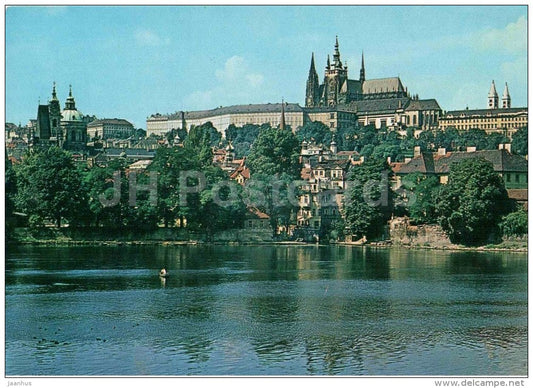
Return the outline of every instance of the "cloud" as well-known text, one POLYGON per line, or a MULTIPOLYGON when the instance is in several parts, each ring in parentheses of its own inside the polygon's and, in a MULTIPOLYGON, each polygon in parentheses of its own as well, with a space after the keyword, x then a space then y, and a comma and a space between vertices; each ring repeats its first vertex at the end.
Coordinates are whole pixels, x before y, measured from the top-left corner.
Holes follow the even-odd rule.
POLYGON ((136 31, 135 36, 136 43, 142 46, 160 46, 167 45, 171 42, 169 38, 162 38, 154 32, 150 30, 143 29, 136 31))
POLYGON ((501 71, 505 80, 518 80, 523 81, 525 86, 527 83, 527 58, 524 56, 520 56, 515 60, 502 63, 501 67, 501 71))
POLYGON ((225 105, 249 103, 257 98, 259 90, 264 83, 265 79, 262 74, 253 70, 246 59, 241 56, 235 55, 226 60, 223 67, 215 71, 215 83, 210 89, 195 91, 188 95, 184 102, 188 109, 205 109, 210 108, 214 105, 218 106, 225 105))
POLYGON ((244 58, 240 56, 233 56, 226 61, 223 69, 217 69, 215 73, 216 77, 224 84, 229 87, 236 82, 240 84, 240 86, 256 88, 262 84, 264 78, 262 74, 252 72, 244 58))
POLYGON ((473 40, 476 48, 488 51, 501 51, 511 53, 525 53, 527 50, 527 21, 525 16, 520 16, 516 22, 509 23, 504 29, 488 29, 477 34, 473 40))

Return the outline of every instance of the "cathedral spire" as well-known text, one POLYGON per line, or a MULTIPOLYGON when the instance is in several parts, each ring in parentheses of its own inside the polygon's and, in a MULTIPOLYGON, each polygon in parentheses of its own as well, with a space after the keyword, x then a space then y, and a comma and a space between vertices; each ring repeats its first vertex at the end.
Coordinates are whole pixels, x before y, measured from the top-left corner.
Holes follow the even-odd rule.
POLYGON ((365 75, 364 58, 364 52, 362 52, 361 70, 360 71, 360 82, 364 82, 365 80, 365 75))
POLYGON ((316 71, 314 59, 314 53, 312 53, 311 63, 310 66, 309 73, 306 86, 306 106, 310 107, 315 106, 318 102, 319 86, 319 82, 318 75, 316 71))
POLYGON ((329 70, 331 65, 329 53, 327 57, 327 62, 326 69, 329 70))
POLYGON ((336 36, 336 38, 335 49, 333 58, 335 67, 338 68, 342 67, 342 64, 340 60, 340 54, 338 40, 338 36, 336 36))
POLYGON ((316 74, 316 72, 314 58, 314 51, 312 54, 311 62, 310 66, 309 75, 310 77, 312 74, 316 74))

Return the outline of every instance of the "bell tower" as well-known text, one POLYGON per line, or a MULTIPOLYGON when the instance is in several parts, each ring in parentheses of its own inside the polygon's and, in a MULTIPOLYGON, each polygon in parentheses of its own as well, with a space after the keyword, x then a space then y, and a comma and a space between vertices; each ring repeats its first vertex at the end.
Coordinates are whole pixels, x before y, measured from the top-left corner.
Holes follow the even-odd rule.
POLYGON ((491 109, 498 109, 499 105, 499 98, 496 89, 495 84, 493 79, 491 86, 488 96, 488 108, 491 109))
MULTIPOLYGON (((56 90, 56 84, 54 81, 53 85, 52 98, 49 102, 49 114, 50 124, 51 136, 58 140, 62 138, 62 130, 60 124, 62 116, 61 113, 60 103, 57 97, 56 90)), ((62 145, 58 144, 60 146, 62 145)))

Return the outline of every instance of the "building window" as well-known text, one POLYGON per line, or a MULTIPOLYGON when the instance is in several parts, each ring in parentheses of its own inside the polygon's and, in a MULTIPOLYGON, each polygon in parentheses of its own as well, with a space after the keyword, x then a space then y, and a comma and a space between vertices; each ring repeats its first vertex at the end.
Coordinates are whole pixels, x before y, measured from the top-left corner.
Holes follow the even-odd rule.
POLYGON ((330 113, 330 119, 334 119, 335 118, 335 114, 334 113, 330 113))
POLYGON ((515 181, 517 184, 520 180, 520 176, 521 175, 517 174, 515 176, 515 181))
POLYGON ((506 180, 507 182, 511 182, 511 174, 506 174, 506 180))
POLYGON ((334 122, 330 122, 330 128, 334 128, 335 127, 335 123, 334 122))

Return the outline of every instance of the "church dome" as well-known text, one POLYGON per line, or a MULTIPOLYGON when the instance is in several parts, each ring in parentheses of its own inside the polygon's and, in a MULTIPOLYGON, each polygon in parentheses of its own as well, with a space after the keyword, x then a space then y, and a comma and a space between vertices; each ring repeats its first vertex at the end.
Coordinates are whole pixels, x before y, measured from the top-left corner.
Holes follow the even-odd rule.
POLYGON ((66 109, 62 111, 62 121, 83 121, 83 113, 79 111, 76 109, 66 109))
POLYGON ((70 85, 69 90, 69 95, 66 101, 65 108, 62 112, 62 121, 83 121, 83 113, 79 111, 76 109, 74 97, 72 95, 72 89, 70 85))

